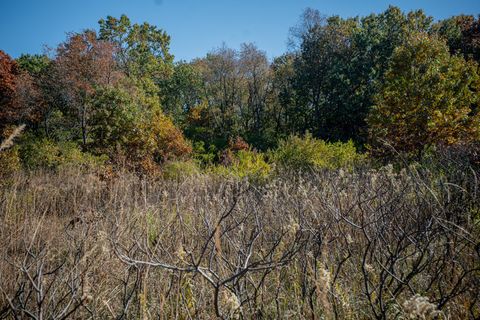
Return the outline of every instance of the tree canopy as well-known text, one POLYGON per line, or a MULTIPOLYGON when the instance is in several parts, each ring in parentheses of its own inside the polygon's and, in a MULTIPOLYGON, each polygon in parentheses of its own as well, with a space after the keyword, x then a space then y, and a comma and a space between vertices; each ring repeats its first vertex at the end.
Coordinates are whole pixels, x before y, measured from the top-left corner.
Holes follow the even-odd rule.
POLYGON ((369 150, 373 156, 386 156, 391 151, 419 154, 427 146, 479 142, 479 17, 461 15, 435 22, 421 10, 406 12, 392 6, 383 12, 362 17, 344 18, 337 16, 324 16, 316 9, 307 9, 296 26, 291 29, 290 51, 272 59, 254 43, 244 43, 237 50, 223 45, 194 60, 174 62, 174 57, 170 50, 170 36, 162 29, 146 22, 141 24, 133 23, 124 15, 118 18, 109 16, 99 21, 99 31, 89 30, 71 34, 49 55, 23 55, 15 60, 0 51, 0 130, 14 124, 26 123, 29 139, 53 143, 74 143, 84 153, 108 157, 111 163, 126 163, 133 168, 153 168, 175 158, 190 157, 201 161, 221 163, 232 141, 245 141, 251 150, 264 151, 275 148, 289 137, 307 136, 329 142, 352 142, 361 150, 369 150))

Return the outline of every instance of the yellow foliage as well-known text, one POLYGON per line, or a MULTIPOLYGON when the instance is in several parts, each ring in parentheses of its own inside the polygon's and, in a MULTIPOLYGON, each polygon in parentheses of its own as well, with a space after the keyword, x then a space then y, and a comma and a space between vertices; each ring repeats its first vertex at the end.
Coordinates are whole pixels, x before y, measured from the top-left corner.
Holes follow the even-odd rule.
POLYGON ((147 172, 160 174, 160 164, 169 161, 187 158, 192 152, 192 146, 185 138, 181 130, 176 127, 170 118, 163 114, 161 111, 158 110, 153 112, 151 118, 143 120, 139 125, 137 129, 137 134, 129 141, 126 156, 128 164, 141 170, 147 172))
POLYGON ((170 118, 159 112, 156 112, 152 120, 152 133, 154 137, 156 148, 156 153, 160 156, 162 161, 177 158, 182 158, 192 153, 192 147, 183 135, 182 131, 176 127, 170 118))
POLYGON ((233 154, 232 152, 231 159, 232 157, 231 163, 227 166, 220 165, 213 168, 213 172, 220 175, 225 176, 232 176, 240 178, 247 178, 253 180, 263 180, 267 178, 271 172, 271 166, 266 162, 262 153, 258 153, 253 151, 245 150, 241 150, 233 154))
POLYGON ((322 140, 316 139, 308 132, 304 137, 295 136, 291 136, 287 139, 280 142, 278 148, 270 153, 271 159, 278 165, 283 168, 304 170, 309 169, 328 169, 351 168, 357 162, 362 160, 363 156, 358 153, 352 141, 345 143, 338 142, 334 143, 328 143, 322 140))
POLYGON ((4 177, 9 175, 17 171, 21 168, 21 164, 18 149, 17 147, 13 147, 13 148, 0 152, 0 177, 4 177))

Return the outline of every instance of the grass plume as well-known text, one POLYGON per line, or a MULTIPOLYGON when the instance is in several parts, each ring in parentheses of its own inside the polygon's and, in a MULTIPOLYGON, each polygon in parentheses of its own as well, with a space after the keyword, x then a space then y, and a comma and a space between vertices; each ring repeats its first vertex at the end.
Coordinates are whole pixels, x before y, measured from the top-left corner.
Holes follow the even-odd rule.
POLYGON ((0 152, 9 148, 11 148, 14 144, 14 139, 20 136, 23 131, 25 128, 25 124, 22 124, 14 129, 12 133, 0 144, 0 152))

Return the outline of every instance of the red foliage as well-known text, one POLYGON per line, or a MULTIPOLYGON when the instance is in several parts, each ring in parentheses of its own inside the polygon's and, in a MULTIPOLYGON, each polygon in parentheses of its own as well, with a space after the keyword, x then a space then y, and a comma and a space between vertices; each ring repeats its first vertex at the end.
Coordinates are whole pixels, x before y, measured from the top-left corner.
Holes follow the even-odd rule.
POLYGON ((16 104, 15 102, 16 90, 16 79, 19 74, 19 70, 16 62, 12 59, 7 54, 0 50, 0 130, 4 128, 7 125, 15 121, 17 117, 15 108, 16 104))
POLYGON ((115 59, 116 48, 114 44, 106 41, 98 40, 95 31, 86 31, 82 33, 77 33, 69 35, 68 39, 57 48, 57 56, 54 62, 53 73, 54 87, 67 107, 69 112, 77 118, 79 126, 81 127, 83 144, 86 145, 88 130, 88 120, 89 116, 88 112, 87 103, 90 97, 94 94, 96 87, 114 84, 120 78, 120 74, 117 70, 115 59))
POLYGON ((40 108, 40 95, 36 86, 31 76, 27 73, 21 71, 17 64, 12 58, 2 51, 0 51, 0 132, 7 126, 21 122, 33 122, 38 121, 40 108))
POLYGON ((250 147, 248 143, 242 138, 238 136, 234 139, 229 139, 229 149, 233 151, 237 151, 244 150, 246 151, 250 149, 250 147))
POLYGON ((220 156, 220 163, 225 166, 228 166, 234 163, 235 153, 242 150, 247 151, 251 149, 249 144, 242 138, 238 135, 235 139, 229 138, 228 149, 224 150, 220 156))
POLYGON ((115 50, 115 46, 109 42, 98 40, 95 31, 87 31, 77 34, 71 34, 65 43, 62 43, 57 49, 57 57, 55 61, 55 68, 62 84, 71 90, 70 94, 79 95, 87 95, 93 92, 95 85, 104 85, 113 83, 118 77, 114 56, 115 50))

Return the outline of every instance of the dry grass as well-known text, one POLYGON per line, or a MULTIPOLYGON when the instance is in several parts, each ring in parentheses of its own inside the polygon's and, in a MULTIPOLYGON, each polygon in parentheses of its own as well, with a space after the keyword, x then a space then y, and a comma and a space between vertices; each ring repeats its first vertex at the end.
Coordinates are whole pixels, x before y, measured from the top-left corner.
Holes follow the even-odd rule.
POLYGON ((5 140, 0 143, 0 152, 13 146, 14 144, 14 139, 20 136, 24 129, 25 129, 25 125, 23 124, 13 129, 13 131, 7 136, 5 140))
POLYGON ((63 319, 67 318, 168 319, 208 319, 212 318, 269 319, 344 319, 432 317, 462 319, 479 317, 480 268, 478 227, 473 218, 479 210, 474 173, 467 172, 453 184, 446 178, 436 178, 428 172, 406 171, 394 173, 387 168, 378 171, 366 169, 351 173, 333 171, 306 175, 284 175, 264 185, 252 185, 244 181, 201 175, 178 181, 148 181, 129 174, 121 174, 113 180, 103 181, 96 176, 73 171, 56 173, 19 174, 12 178, 12 183, 0 192, 0 318, 63 319))

